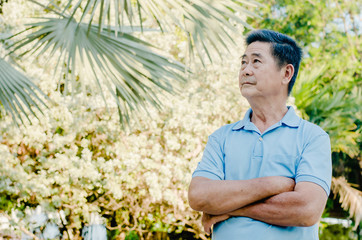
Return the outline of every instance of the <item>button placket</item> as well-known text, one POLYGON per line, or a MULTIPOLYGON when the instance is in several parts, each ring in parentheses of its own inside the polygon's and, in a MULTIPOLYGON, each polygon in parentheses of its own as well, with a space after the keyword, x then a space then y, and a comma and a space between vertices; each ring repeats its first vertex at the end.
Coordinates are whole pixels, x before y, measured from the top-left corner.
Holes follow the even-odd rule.
POLYGON ((259 135, 258 139, 257 137, 256 139, 253 152, 253 156, 261 157, 263 154, 263 142, 262 142, 263 140, 261 136, 259 135))

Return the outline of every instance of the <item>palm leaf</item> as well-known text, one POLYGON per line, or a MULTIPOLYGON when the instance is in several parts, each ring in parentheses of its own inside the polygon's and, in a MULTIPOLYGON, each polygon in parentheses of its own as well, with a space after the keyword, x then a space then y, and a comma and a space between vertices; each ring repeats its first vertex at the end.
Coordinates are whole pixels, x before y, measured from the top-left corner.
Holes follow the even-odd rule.
POLYGON ((32 107, 35 107, 38 111, 42 113, 40 105, 47 106, 41 98, 40 100, 39 94, 47 98, 48 98, 38 87, 23 74, 17 70, 11 65, 4 60, 5 59, 0 58, 0 103, 7 113, 8 113, 12 116, 15 123, 18 123, 19 119, 23 123, 24 115, 30 123, 31 121, 28 115, 30 111, 37 118, 37 114, 34 111, 32 107))
POLYGON ((340 201, 342 208, 349 212, 351 217, 353 216, 355 220, 356 226, 354 227, 357 227, 361 221, 362 219, 362 192, 354 188, 348 183, 344 177, 341 177, 337 178, 332 178, 332 189, 334 194, 340 196, 340 201))
POLYGON ((69 0, 69 4, 66 7, 63 12, 68 12, 71 17, 75 16, 77 11, 81 11, 80 23, 84 21, 89 25, 96 24, 100 33, 104 26, 113 26, 120 31, 122 31, 123 26, 143 26, 143 17, 153 18, 162 31, 171 31, 172 26, 176 26, 183 31, 188 38, 189 51, 192 53, 196 52, 202 61, 205 55, 211 62, 216 56, 210 53, 216 52, 218 56, 224 51, 228 51, 231 46, 235 46, 235 42, 229 33, 239 31, 236 25, 240 24, 249 28, 253 28, 245 22, 242 17, 238 17, 234 12, 238 12, 246 16, 259 17, 241 5, 261 6, 256 1, 218 0, 195 0, 191 1, 185 0, 138 0, 134 1, 128 0, 69 0))
MULTIPOLYGON (((116 36, 112 31, 105 31, 99 32, 97 27, 84 24, 80 24, 73 20, 66 18, 44 18, 44 20, 30 24, 30 29, 35 30, 19 41, 14 43, 12 51, 16 51, 33 42, 33 46, 27 53, 39 55, 49 51, 52 57, 56 52, 60 52, 60 59, 57 66, 63 65, 59 63, 66 63, 65 71, 66 79, 73 79, 72 86, 73 91, 76 87, 75 82, 76 67, 80 71, 92 72, 93 80, 100 89, 101 95, 106 88, 113 95, 116 100, 120 114, 120 118, 123 123, 128 123, 130 111, 142 108, 147 110, 147 104, 151 104, 155 107, 160 107, 160 103, 156 95, 161 91, 170 92, 174 92, 174 83, 183 82, 185 79, 183 75, 185 68, 182 64, 171 60, 157 53, 150 48, 150 44, 139 39, 127 33, 121 33, 116 36)), ((66 84, 66 92, 69 86, 66 84)))
POLYGON ((147 111, 147 104, 157 107, 161 105, 157 97, 158 91, 173 92, 173 83, 184 81, 184 75, 185 67, 181 64, 160 55, 151 50, 149 44, 128 34, 129 29, 144 31, 144 16, 154 19, 161 31, 170 31, 174 25, 183 31, 188 41, 188 52, 191 57, 195 51, 204 64, 205 55, 210 61, 235 44, 229 33, 238 31, 236 25, 241 24, 250 27, 242 18, 237 16, 236 12, 241 12, 245 15, 254 15, 245 9, 241 4, 247 4, 255 6, 260 4, 252 1, 222 0, 218 1, 210 0, 170 0, 166 1, 144 0, 133 1, 129 0, 69 0, 65 6, 58 6, 56 2, 52 1, 45 5, 35 0, 31 1, 56 14, 60 18, 48 18, 30 25, 26 32, 33 31, 13 45, 12 52, 26 47, 31 50, 22 52, 22 55, 29 53, 39 55, 49 51, 51 56, 60 51, 60 55, 55 68, 65 65, 65 89, 68 90, 69 78, 73 90, 75 86, 75 75, 85 69, 91 74, 102 95, 104 90, 108 90, 116 100, 122 123, 129 121, 129 115, 132 110, 143 108, 147 111))

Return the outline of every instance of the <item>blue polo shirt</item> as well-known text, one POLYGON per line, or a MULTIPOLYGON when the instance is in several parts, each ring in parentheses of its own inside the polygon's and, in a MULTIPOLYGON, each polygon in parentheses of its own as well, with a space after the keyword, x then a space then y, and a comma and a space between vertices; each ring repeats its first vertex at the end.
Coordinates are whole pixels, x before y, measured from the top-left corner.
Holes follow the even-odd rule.
MULTIPOLYGON (((330 189, 332 168, 331 161, 331 150, 329 136, 320 127, 298 117, 292 107, 288 107, 288 111, 282 120, 270 127, 262 134, 250 120, 251 108, 246 113, 244 119, 235 123, 226 125, 215 131, 209 138, 202 158, 193 174, 193 177, 200 176, 215 180, 243 180, 269 176, 283 176, 293 178, 297 182, 312 182, 322 187, 329 196, 330 189)), ((311 240, 318 239, 318 223, 310 227, 282 227, 265 223, 260 221, 245 217, 233 217, 214 225, 212 240, 237 240, 241 239, 264 240, 311 240)))

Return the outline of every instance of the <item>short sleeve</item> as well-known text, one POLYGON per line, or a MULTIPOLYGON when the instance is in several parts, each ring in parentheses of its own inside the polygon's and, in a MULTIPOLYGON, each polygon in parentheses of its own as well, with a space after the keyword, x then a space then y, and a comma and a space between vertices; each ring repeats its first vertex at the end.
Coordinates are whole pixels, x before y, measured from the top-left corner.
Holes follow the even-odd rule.
POLYGON ((216 131, 211 135, 209 136, 208 141, 203 154, 202 160, 199 162, 197 167, 192 176, 193 177, 199 176, 208 178, 214 180, 224 180, 224 157, 222 139, 220 135, 220 131, 216 131))
POLYGON ((295 179, 296 183, 301 182, 312 182, 322 187, 325 191, 328 196, 330 191, 332 172, 331 149, 329 136, 325 133, 315 137, 308 142, 306 146, 301 155, 300 161, 297 167, 296 177, 295 179))

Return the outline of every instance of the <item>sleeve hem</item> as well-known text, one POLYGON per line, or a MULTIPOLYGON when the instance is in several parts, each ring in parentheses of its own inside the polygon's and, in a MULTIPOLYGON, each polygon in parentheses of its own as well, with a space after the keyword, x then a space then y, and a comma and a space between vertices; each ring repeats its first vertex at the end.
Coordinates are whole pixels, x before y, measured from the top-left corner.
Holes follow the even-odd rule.
POLYGON ((198 176, 208 178, 212 180, 222 180, 219 176, 211 172, 205 171, 195 171, 192 176, 192 177, 196 177, 198 176))
POLYGON ((312 182, 322 187, 328 196, 329 196, 330 192, 330 186, 324 181, 316 177, 309 175, 303 175, 296 177, 295 181, 296 183, 301 182, 312 182))

